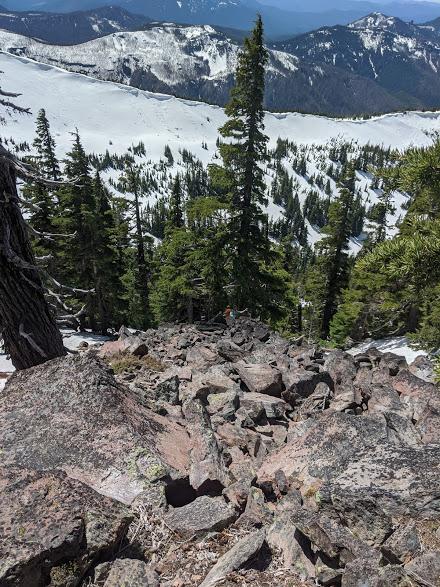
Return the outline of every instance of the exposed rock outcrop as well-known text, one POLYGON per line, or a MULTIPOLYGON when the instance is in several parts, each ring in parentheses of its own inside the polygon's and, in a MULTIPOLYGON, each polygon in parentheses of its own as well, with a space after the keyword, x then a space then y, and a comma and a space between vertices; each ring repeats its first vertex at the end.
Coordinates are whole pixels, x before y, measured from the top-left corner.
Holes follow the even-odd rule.
POLYGON ((97 349, 86 349, 78 356, 63 358, 12 376, 0 398, 0 483, 2 506, 0 510, 0 586, 22 586, 131 585, 164 587, 253 585, 375 587, 440 585, 440 391, 430 378, 427 358, 409 367, 403 358, 373 350, 355 357, 339 351, 326 352, 286 341, 256 321, 243 317, 229 330, 222 325, 168 326, 133 335, 123 329, 118 340, 97 349))

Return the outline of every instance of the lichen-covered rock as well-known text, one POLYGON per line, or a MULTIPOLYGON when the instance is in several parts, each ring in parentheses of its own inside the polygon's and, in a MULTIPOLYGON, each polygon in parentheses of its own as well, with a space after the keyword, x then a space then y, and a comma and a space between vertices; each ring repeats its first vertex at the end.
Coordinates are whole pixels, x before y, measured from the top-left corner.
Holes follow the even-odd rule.
POLYGON ((14 374, 0 399, 0 460, 1 466, 16 465, 39 471, 58 469, 79 480, 101 493, 128 504, 145 491, 151 483, 167 475, 178 476, 187 472, 189 465, 189 437, 184 427, 143 407, 127 390, 117 384, 111 372, 105 364, 89 353, 55 360, 32 369, 14 374))
POLYGON ((265 530, 259 530, 248 535, 243 538, 231 549, 223 555, 210 571, 199 587, 213 587, 225 578, 232 572, 242 567, 260 551, 265 541, 265 530))
POLYGON ((47 584, 50 575, 54 586, 77 585, 88 569, 101 557, 110 556, 126 534, 129 524, 133 517, 125 506, 94 491, 79 481, 67 477, 65 473, 54 471, 34 471, 18 467, 2 466, 0 470, 1 503, 0 514, 0 586, 39 587, 47 584))

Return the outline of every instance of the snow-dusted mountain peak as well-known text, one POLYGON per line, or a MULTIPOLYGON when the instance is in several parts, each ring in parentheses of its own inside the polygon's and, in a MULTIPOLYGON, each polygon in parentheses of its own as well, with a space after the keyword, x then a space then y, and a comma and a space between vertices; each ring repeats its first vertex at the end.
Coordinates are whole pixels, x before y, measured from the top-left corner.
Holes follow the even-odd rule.
POLYGON ((348 26, 353 29, 383 29, 388 30, 395 27, 398 23, 406 24, 398 18, 392 16, 388 16, 380 12, 374 12, 362 18, 355 21, 348 26))

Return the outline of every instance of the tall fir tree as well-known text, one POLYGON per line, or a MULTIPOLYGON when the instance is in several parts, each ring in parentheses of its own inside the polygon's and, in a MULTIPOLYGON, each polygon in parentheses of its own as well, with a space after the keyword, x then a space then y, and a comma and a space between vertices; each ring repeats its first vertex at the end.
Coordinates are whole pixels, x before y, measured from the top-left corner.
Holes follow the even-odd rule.
POLYGON ((176 175, 172 186, 172 190, 170 199, 169 216, 169 221, 171 225, 175 228, 181 228, 184 226, 183 205, 183 195, 180 176, 176 175))
MULTIPOLYGON (((96 324, 92 310, 94 306, 93 299, 93 274, 91 270, 94 261, 95 201, 93 191, 93 185, 88 157, 82 144, 78 131, 73 134, 74 139, 72 149, 67 155, 65 163, 65 177, 72 182, 59 190, 59 200, 60 212, 56 222, 60 232, 70 236, 62 241, 60 248, 60 270, 59 275, 61 283, 74 286, 81 295, 80 299, 73 293, 71 302, 76 306, 86 305, 86 310, 82 315, 83 319, 89 313, 90 327, 94 328, 96 324)), ((84 327, 86 322, 82 319, 82 327, 84 327)))
POLYGON ((56 154, 56 145, 50 130, 50 125, 44 109, 41 109, 38 114, 36 122, 36 137, 33 144, 37 152, 38 168, 45 178, 57 181, 59 180, 61 175, 59 163, 56 154))
POLYGON ((149 300, 149 285, 151 272, 147 255, 141 209, 142 181, 140 168, 130 163, 121 179, 121 182, 126 192, 133 194, 133 205, 135 228, 136 258, 134 264, 132 261, 132 275, 127 277, 129 284, 131 278, 131 284, 134 296, 131 302, 133 308, 132 315, 136 316, 137 327, 146 328, 150 327, 152 322, 149 300))
POLYGON ((218 180, 223 174, 222 182, 227 191, 230 202, 230 211, 227 242, 230 261, 229 275, 233 301, 237 306, 243 308, 247 307, 256 313, 267 313, 270 300, 270 284, 273 278, 268 267, 271 257, 270 244, 265 230, 267 219, 260 207, 266 202, 263 164, 267 159, 267 148, 268 138, 264 133, 264 116, 263 105, 265 85, 265 69, 268 59, 268 53, 263 44, 263 23, 260 15, 249 38, 245 38, 244 47, 239 56, 236 74, 236 83, 231 92, 231 98, 225 109, 228 120, 220 129, 221 136, 231 142, 221 142, 219 149, 223 164, 222 174, 214 170, 218 180))
POLYGON ((111 202, 110 194, 104 185, 97 171, 92 184, 95 203, 94 220, 95 231, 93 237, 93 284, 95 292, 93 299, 94 309, 93 314, 96 318, 97 328, 105 335, 111 326, 118 327, 121 321, 121 290, 122 284, 119 276, 121 269, 118 260, 116 227, 111 202))
MULTIPOLYGON (((58 213, 57 196, 55 189, 37 182, 28 182, 23 190, 23 195, 29 209, 29 223, 33 230, 32 241, 36 255, 44 260, 45 265, 49 274, 54 274, 57 270, 57 243, 55 238, 48 236, 55 232, 55 219, 58 213)), ((50 131, 50 126, 44 110, 40 110, 36 122, 36 137, 33 143, 35 154, 29 159, 39 176, 48 180, 58 181, 61 175, 59 163, 55 153, 56 145, 50 131)))
POLYGON ((335 200, 330 204, 328 225, 323 229, 326 235, 317 246, 320 256, 318 264, 324 276, 324 281, 322 311, 320 331, 321 338, 328 339, 331 321, 337 309, 342 290, 347 285, 349 274, 349 262, 348 247, 353 225, 353 210, 355 198, 355 170, 353 164, 347 164, 339 184, 339 193, 335 200))

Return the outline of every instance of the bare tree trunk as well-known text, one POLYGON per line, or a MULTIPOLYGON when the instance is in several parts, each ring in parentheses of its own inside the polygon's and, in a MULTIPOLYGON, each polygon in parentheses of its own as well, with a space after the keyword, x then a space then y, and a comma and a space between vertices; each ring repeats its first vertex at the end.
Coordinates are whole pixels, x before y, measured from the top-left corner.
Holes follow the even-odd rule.
POLYGON ((25 223, 20 208, 16 185, 16 176, 12 162, 2 149, 0 160, 0 327, 6 350, 10 355, 16 370, 25 369, 66 354, 61 335, 44 296, 44 289, 31 247, 25 223))

